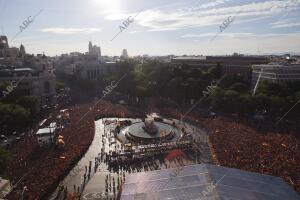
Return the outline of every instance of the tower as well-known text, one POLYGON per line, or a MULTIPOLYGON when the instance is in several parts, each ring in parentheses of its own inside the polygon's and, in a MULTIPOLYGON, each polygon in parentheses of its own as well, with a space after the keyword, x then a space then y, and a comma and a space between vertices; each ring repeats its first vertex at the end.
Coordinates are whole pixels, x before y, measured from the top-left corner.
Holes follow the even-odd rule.
POLYGON ((89 53, 91 53, 93 48, 91 40, 89 43, 89 53))
POLYGON ((123 49, 122 53, 121 58, 128 58, 128 54, 126 49, 123 49))
POLYGON ((9 48, 8 43, 7 37, 5 36, 0 36, 0 49, 2 49, 9 48))
POLYGON ((21 44, 20 49, 19 56, 21 57, 25 57, 26 53, 25 48, 23 45, 24 44, 21 44))

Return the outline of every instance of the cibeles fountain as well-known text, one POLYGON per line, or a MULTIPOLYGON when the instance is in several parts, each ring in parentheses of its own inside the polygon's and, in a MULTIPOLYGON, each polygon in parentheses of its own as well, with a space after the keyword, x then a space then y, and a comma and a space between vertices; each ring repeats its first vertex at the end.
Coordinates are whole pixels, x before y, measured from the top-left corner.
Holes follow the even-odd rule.
POLYGON ((143 120, 138 121, 134 122, 130 125, 121 127, 119 132, 117 135, 120 140, 126 140, 125 143, 131 142, 138 143, 151 143, 174 141, 180 138, 181 137, 181 133, 179 129, 170 122, 165 121, 160 118, 154 118, 150 116, 149 116, 143 120))
POLYGON ((157 134, 159 130, 155 124, 154 123, 154 119, 152 118, 146 118, 144 122, 144 126, 142 127, 145 132, 151 135, 155 135, 157 134))

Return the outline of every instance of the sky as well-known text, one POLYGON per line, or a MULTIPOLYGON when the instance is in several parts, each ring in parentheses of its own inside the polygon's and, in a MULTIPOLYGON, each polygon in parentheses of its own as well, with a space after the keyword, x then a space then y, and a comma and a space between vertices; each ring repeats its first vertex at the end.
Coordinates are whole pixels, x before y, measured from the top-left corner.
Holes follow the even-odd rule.
POLYGON ((102 55, 114 56, 121 55, 123 49, 127 49, 129 56, 148 54, 152 56, 167 55, 228 55, 233 53, 252 54, 260 55, 264 54, 290 52, 300 52, 300 0, 172 0, 59 0, 0 0, 0 34, 8 36, 9 45, 17 47, 22 43, 25 47, 27 53, 36 54, 45 52, 46 55, 53 56, 73 52, 88 52, 88 41, 101 47, 102 55), (221 31, 220 27, 226 20, 230 19, 228 24, 221 31), (130 18, 130 23, 125 27, 122 23, 130 18), (30 22, 26 26, 21 24, 26 20, 30 22), (116 38, 111 40, 117 34, 116 38))

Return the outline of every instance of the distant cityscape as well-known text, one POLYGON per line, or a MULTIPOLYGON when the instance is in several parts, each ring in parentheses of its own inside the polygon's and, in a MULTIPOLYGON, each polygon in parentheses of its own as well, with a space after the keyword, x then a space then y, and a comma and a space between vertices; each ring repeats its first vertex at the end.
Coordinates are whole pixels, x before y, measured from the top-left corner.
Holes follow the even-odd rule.
POLYGON ((230 56, 189 56, 185 55, 177 56, 173 55, 159 56, 150 56, 146 55, 129 57, 126 49, 123 50, 120 56, 101 56, 101 47, 94 45, 90 41, 88 45, 88 52, 84 53, 77 52, 73 52, 59 56, 53 57, 46 56, 44 53, 35 55, 26 53, 24 45, 21 44, 19 48, 15 47, 9 47, 7 36, 0 36, 0 66, 1 74, 0 81, 6 81, 10 82, 19 80, 22 76, 27 75, 18 88, 25 94, 39 96, 44 104, 47 102, 55 102, 55 71, 58 73, 84 80, 98 80, 115 73, 121 68, 118 63, 129 58, 134 60, 139 63, 144 63, 154 61, 169 63, 175 66, 179 66, 183 64, 187 64, 194 69, 202 69, 206 70, 213 66, 222 65, 222 74, 230 75, 235 74, 243 76, 246 80, 250 81, 253 89, 258 80, 259 75, 261 74, 260 81, 267 80, 278 83, 283 82, 295 82, 300 80, 300 56, 287 54, 279 56, 272 55, 266 56, 247 56, 236 53, 230 56))
POLYGON ((26 52, 26 47, 21 43, 19 48, 10 46, 7 36, 3 35, 0 38, 0 172, 0 198, 9 199, 178 199, 236 198, 243 199, 246 194, 251 199, 272 199, 274 194, 280 199, 299 199, 300 186, 299 165, 300 148, 299 143, 300 55, 245 55, 237 53, 225 56, 179 55, 151 56, 147 55, 131 56, 125 47, 119 56, 104 56, 105 50, 89 41, 86 53, 76 51, 52 57, 43 53, 35 55, 26 52))

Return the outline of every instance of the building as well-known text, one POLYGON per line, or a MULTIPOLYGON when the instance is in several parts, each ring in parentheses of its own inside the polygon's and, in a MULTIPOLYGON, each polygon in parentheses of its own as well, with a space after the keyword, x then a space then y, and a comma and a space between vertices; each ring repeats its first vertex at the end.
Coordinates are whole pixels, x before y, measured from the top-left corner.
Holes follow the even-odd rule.
POLYGON ((250 56, 235 55, 231 56, 188 56, 176 57, 171 59, 171 63, 178 65, 186 64, 194 68, 208 69, 208 68, 219 65, 222 66, 222 73, 231 75, 231 74, 244 76, 243 77, 247 80, 251 80, 251 66, 255 64, 265 64, 269 63, 269 59, 265 57, 255 56, 250 56))
POLYGON ((0 36, 0 49, 5 49, 9 48, 8 43, 7 37, 5 36, 0 36))
POLYGON ((258 80, 258 79, 260 75, 260 81, 267 80, 269 80, 276 83, 287 82, 296 82, 300 81, 300 64, 294 64, 286 65, 288 64, 283 64, 269 63, 271 64, 263 65, 252 65, 252 74, 251 85, 253 89, 258 80))
POLYGON ((186 56, 176 57, 171 59, 171 62, 175 64, 187 64, 191 66, 192 67, 204 68, 208 68, 212 66, 217 66, 215 65, 219 64, 222 66, 246 66, 251 67, 251 65, 258 64, 265 64, 269 63, 269 59, 265 57, 253 56, 238 56, 234 55, 236 56, 186 56))
POLYGON ((251 79, 251 73, 252 71, 250 66, 242 66, 244 65, 239 66, 235 66, 225 65, 226 66, 222 66, 222 74, 233 75, 238 75, 244 77, 249 83, 251 79))
POLYGON ((256 200, 269 200, 274 199, 283 200, 299 200, 300 196, 286 183, 284 182, 282 178, 230 168, 207 164, 201 164, 197 165, 190 165, 182 167, 145 172, 127 174, 125 182, 122 186, 122 188, 120 200, 138 200, 169 199, 192 200, 215 200, 220 199, 227 200, 231 199, 256 200))
POLYGON ((127 59, 128 57, 128 53, 126 49, 123 49, 122 53, 120 57, 122 59, 127 59))
POLYGON ((56 79, 54 74, 46 70, 40 71, 35 70, 31 68, 24 68, 4 67, 6 68, 0 66, 0 82, 17 83, 16 91, 23 95, 28 95, 37 96, 41 97, 42 106, 48 102, 52 102, 55 101, 54 96, 56 94, 55 87, 56 79))
POLYGON ((99 80, 108 75, 117 72, 118 66, 116 62, 107 62, 103 63, 95 61, 89 61, 87 62, 82 62, 77 64, 76 67, 76 75, 78 78, 90 80, 99 80))
POLYGON ((56 71, 62 74, 70 76, 75 76, 76 78, 88 80, 101 80, 105 76, 110 75, 117 72, 118 68, 118 64, 116 62, 117 58, 111 58, 107 56, 103 56, 99 57, 99 49, 95 49, 91 42, 89 42, 89 53, 83 54, 76 52, 70 53, 70 55, 62 55, 55 59, 54 63, 56 71), (93 52, 95 51, 97 52, 96 56, 93 52))
POLYGON ((101 56, 101 48, 95 45, 93 47, 91 40, 89 43, 89 50, 88 54, 91 55, 97 56, 97 58, 100 58, 101 56))
POLYGON ((24 58, 26 55, 25 47, 24 47, 22 43, 20 47, 19 57, 20 57, 24 58))
POLYGON ((6 36, 0 36, 0 64, 5 62, 7 63, 14 64, 17 62, 18 58, 23 57, 26 55, 24 46, 21 44, 20 48, 13 47, 9 47, 8 41, 6 36))
MULTIPOLYGON (((53 72, 53 64, 51 60, 43 54, 38 54, 37 56, 31 55, 26 54, 25 48, 23 44, 21 44, 20 49, 16 48, 9 48, 6 36, 0 36, 0 82, 18 83, 16 87, 13 92, 18 92, 22 95, 30 95, 37 96, 41 97, 42 106, 43 105, 49 102, 55 102, 54 96, 56 92, 55 89, 56 78, 53 72)), ((4 93, 0 93, 0 97, 2 97, 4 93)))

